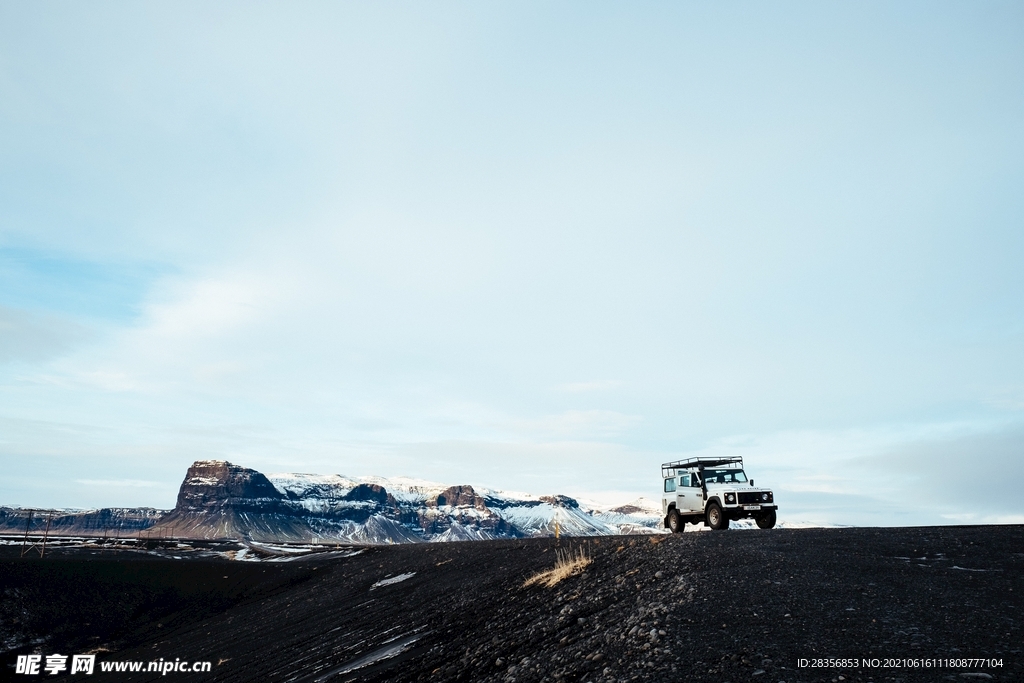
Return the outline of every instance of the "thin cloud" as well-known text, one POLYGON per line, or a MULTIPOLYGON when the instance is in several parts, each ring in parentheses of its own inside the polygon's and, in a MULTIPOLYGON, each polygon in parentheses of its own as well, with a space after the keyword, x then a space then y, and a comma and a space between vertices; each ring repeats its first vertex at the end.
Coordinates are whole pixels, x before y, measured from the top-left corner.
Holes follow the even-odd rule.
POLYGON ((18 361, 39 362, 65 354, 89 336, 87 328, 67 318, 45 313, 27 311, 0 305, 0 364, 18 361))
POLYGON ((557 385, 554 390, 565 393, 581 393, 607 391, 621 387, 623 382, 615 380, 597 380, 593 381, 576 382, 557 385))
POLYGON ((569 410, 561 413, 530 420, 519 420, 509 425, 516 431, 524 435, 535 435, 547 437, 570 438, 607 438, 617 436, 638 425, 644 420, 642 416, 626 414, 609 410, 569 410))
POLYGON ((160 482, 128 479, 112 480, 102 480, 80 479, 75 481, 76 483, 91 486, 120 487, 143 488, 157 488, 168 486, 167 482, 160 482))

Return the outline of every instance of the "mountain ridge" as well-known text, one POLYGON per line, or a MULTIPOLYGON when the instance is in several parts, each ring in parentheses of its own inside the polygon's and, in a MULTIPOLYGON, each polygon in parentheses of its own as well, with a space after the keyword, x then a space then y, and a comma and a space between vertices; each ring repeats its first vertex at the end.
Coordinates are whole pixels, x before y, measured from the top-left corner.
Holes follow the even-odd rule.
POLYGON ((221 460, 198 460, 190 466, 182 482, 174 509, 165 511, 151 508, 110 508, 79 512, 40 511, 33 521, 28 510, 0 507, 0 533, 41 533, 47 517, 51 535, 111 536, 268 542, 384 544, 556 536, 600 536, 625 533, 663 533, 660 511, 643 498, 608 510, 582 505, 574 498, 559 494, 538 496, 460 484, 450 485, 403 477, 348 477, 340 474, 264 473, 221 460))

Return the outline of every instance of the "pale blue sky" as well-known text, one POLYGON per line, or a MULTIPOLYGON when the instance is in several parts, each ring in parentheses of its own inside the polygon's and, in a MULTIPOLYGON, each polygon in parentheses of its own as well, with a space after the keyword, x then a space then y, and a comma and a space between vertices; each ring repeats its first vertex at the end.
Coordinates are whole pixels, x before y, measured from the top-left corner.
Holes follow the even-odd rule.
POLYGON ((263 470, 398 475, 611 500, 658 496, 660 462, 697 453, 742 453, 754 478, 779 490, 783 520, 854 524, 1024 521, 1017 483, 1024 475, 1024 15, 1020 3, 454 3, 70 4, 0 2, 0 467, 0 505, 171 505, 186 466, 198 458, 223 458, 263 470))

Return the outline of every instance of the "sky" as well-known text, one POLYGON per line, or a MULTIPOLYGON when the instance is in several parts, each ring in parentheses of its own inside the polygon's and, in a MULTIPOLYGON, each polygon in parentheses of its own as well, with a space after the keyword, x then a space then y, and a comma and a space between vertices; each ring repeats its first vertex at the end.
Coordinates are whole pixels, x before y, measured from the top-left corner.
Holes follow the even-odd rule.
POLYGON ((1014 2, 928 3, 489 2, 485 3, 0 3, 0 505, 172 507, 186 468, 197 459, 225 459, 260 471, 397 476, 623 503, 637 497, 660 498, 660 463, 698 455, 742 455, 755 483, 774 488, 783 521, 859 525, 1024 523, 1024 87, 1024 7, 1014 2))

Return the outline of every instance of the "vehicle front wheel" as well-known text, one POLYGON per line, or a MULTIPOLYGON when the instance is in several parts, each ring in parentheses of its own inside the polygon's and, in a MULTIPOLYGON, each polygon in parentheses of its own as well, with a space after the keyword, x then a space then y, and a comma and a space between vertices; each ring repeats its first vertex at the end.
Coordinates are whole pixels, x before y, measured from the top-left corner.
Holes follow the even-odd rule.
POLYGON ((683 532, 685 524, 676 509, 672 509, 669 513, 668 520, 669 527, 673 534, 683 532))
POLYGON ((772 528, 776 525, 777 517, 776 510, 773 509, 763 513, 755 517, 755 522, 760 529, 768 529, 772 528))
POLYGON ((718 504, 714 503, 710 503, 707 507, 706 514, 706 523, 709 528, 715 530, 720 530, 728 528, 729 521, 718 504))

